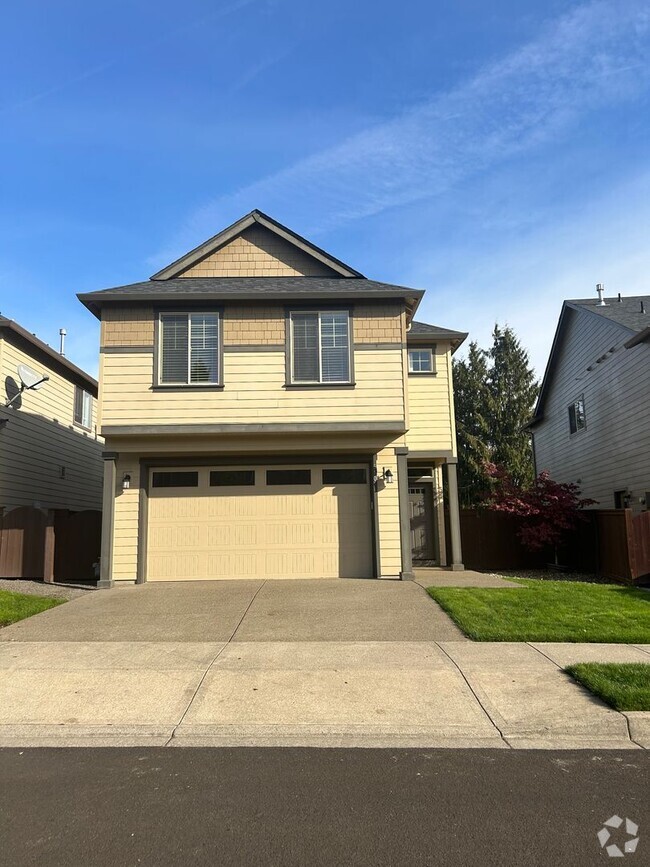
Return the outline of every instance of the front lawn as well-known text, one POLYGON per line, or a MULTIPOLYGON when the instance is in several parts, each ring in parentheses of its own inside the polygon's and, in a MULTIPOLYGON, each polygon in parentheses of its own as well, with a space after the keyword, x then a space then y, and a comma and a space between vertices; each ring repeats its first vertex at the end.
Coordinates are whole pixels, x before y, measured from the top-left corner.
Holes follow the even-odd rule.
POLYGON ((582 663, 569 666, 566 670, 577 681, 618 711, 650 711, 650 663, 582 663))
POLYGON ((559 581, 534 581, 520 579, 521 588, 508 589, 432 587, 427 591, 452 618, 468 637, 478 641, 650 643, 650 592, 617 585, 559 581))
POLYGON ((27 595, 8 591, 0 590, 0 627, 8 625, 61 604, 66 600, 33 595, 27 595))

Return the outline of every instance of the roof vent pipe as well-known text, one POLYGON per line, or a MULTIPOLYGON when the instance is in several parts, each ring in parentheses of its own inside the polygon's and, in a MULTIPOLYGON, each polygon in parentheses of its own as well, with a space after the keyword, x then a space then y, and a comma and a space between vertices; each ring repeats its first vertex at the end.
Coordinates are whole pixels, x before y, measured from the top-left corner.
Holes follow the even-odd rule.
POLYGON ((604 284, 599 283, 596 285, 596 289, 598 296, 598 306, 606 306, 606 304, 603 297, 604 293, 604 284))
POLYGON ((645 304, 643 300, 641 300, 640 305, 640 312, 643 314, 647 313, 646 312, 645 304))
POLYGON ((60 338, 60 347, 59 351, 61 356, 65 356, 65 339, 67 332, 65 328, 60 328, 59 332, 60 338))
POLYGON ((620 292, 618 294, 618 303, 622 303, 622 296, 620 292))

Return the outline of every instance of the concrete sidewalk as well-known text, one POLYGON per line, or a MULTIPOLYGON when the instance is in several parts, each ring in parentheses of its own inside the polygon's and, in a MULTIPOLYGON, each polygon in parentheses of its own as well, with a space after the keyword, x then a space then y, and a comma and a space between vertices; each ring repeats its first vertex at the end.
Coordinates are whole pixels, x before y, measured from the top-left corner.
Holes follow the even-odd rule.
POLYGON ((624 715, 610 709, 572 681, 559 667, 575 660, 650 661, 650 646, 480 643, 452 641, 134 642, 39 642, 0 643, 0 746, 282 746, 443 747, 462 746, 506 748, 650 748, 650 714, 624 715))

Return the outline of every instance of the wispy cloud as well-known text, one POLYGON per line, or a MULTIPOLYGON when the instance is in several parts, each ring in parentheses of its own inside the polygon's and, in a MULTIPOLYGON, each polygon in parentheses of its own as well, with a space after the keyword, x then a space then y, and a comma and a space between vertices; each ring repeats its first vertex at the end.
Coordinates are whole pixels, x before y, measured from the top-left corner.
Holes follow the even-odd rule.
POLYGON ((650 27, 650 8, 645 0, 594 0, 553 21, 536 40, 486 68, 466 83, 405 111, 400 116, 366 130, 274 174, 206 204, 187 219, 169 249, 152 258, 152 264, 167 261, 254 206, 267 209, 291 221, 306 233, 319 233, 369 215, 444 193, 466 178, 560 136, 590 110, 638 95, 649 87, 650 66, 647 62, 650 27))
MULTIPOLYGON (((136 55, 135 50, 131 52, 123 52, 99 64, 95 65, 30 96, 4 106, 0 106, 0 115, 25 108, 31 105, 42 101, 96 76, 120 64, 132 60, 136 55)), ((137 54, 138 58, 144 52, 162 46, 195 29, 207 26, 259 0, 234 0, 234 2, 213 10, 207 14, 167 31, 158 37, 138 43, 137 54)))

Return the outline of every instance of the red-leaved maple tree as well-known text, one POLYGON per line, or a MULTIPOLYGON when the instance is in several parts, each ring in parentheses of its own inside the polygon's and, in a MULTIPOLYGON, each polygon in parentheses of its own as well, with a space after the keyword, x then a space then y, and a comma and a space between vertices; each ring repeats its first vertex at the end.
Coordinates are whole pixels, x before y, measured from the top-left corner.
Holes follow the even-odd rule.
POLYGON ((518 535, 524 545, 531 550, 539 550, 547 546, 553 546, 557 555, 557 547, 567 532, 575 527, 580 519, 580 510, 597 502, 587 498, 580 498, 580 488, 574 483, 559 483, 551 479, 547 471, 542 472, 526 488, 516 487, 506 470, 488 462, 484 468, 493 482, 491 490, 483 505, 492 510, 506 513, 521 519, 518 535))

